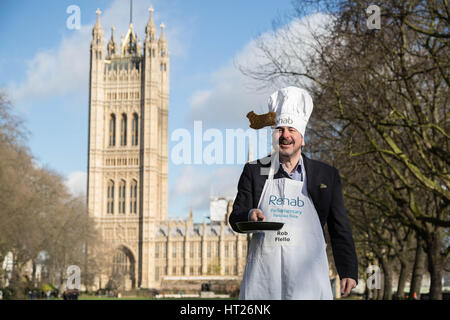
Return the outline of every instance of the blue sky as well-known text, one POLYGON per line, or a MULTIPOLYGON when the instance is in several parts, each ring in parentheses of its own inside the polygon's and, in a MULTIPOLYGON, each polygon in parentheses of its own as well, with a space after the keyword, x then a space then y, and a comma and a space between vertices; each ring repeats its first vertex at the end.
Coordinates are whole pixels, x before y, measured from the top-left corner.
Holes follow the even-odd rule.
MULTIPOLYGON (((247 112, 253 110, 258 113, 266 112, 266 101, 271 92, 257 91, 246 86, 247 82, 235 67, 236 62, 251 60, 254 53, 254 40, 272 30, 272 21, 292 11, 291 0, 250 0, 242 1, 232 0, 222 1, 188 0, 152 1, 134 0, 133 18, 136 32, 140 40, 145 37, 144 31, 149 15, 147 9, 151 5, 155 8, 154 16, 158 31, 160 23, 164 22, 171 60, 169 118, 169 217, 186 217, 192 206, 195 219, 200 222, 209 212, 209 194, 235 196, 237 183, 244 163, 216 165, 175 165, 170 158, 171 150, 176 143, 171 141, 171 133, 180 127, 192 131, 194 120, 202 120, 204 131, 208 128, 237 128, 248 129, 247 112)), ((116 41, 127 31, 129 18, 129 0, 104 1, 68 1, 2 0, 0 4, 0 88, 6 88, 17 114, 23 118, 30 133, 28 143, 38 163, 54 169, 66 178, 68 184, 75 192, 83 189, 87 163, 89 43, 92 37, 91 31, 96 19, 96 8, 102 9, 101 21, 107 42, 110 36, 110 28, 114 24, 116 41), (78 5, 81 11, 81 30, 70 30, 65 26, 69 15, 65 10, 71 5, 78 5)), ((263 156, 264 152, 256 151, 256 156, 263 156)))

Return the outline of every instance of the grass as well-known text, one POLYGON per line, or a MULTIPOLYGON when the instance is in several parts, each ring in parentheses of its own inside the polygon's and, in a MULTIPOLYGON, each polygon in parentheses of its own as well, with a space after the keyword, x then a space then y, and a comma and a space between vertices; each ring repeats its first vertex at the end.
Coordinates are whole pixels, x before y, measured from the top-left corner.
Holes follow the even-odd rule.
POLYGON ((106 300, 237 300, 237 298, 188 298, 190 297, 182 298, 162 298, 158 299, 150 297, 136 296, 127 296, 119 298, 115 297, 98 296, 86 295, 80 295, 78 300, 95 300, 99 301, 106 300))
POLYGON ((123 297, 119 298, 115 297, 99 296, 87 295, 80 295, 78 299, 79 300, 153 300, 153 298, 149 297, 137 297, 139 296, 133 297, 123 297))

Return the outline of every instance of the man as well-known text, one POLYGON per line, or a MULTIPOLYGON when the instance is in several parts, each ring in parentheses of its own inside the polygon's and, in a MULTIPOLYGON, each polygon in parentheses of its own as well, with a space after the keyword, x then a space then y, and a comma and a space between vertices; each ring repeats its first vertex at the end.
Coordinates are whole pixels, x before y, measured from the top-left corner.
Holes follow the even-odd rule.
POLYGON ((341 280, 341 289, 343 297, 348 296, 357 283, 357 259, 351 231, 343 201, 340 178, 337 170, 329 165, 308 158, 302 153, 305 129, 313 108, 312 99, 305 90, 293 86, 276 91, 269 99, 269 110, 277 113, 275 128, 273 135, 274 152, 270 156, 245 165, 238 184, 238 192, 229 221, 234 231, 240 232, 237 223, 247 221, 275 221, 285 223, 280 231, 262 231, 253 234, 249 249, 240 295, 240 299, 333 299, 328 274, 328 263, 326 253, 326 245, 323 234, 323 228, 327 223, 336 267, 341 280))

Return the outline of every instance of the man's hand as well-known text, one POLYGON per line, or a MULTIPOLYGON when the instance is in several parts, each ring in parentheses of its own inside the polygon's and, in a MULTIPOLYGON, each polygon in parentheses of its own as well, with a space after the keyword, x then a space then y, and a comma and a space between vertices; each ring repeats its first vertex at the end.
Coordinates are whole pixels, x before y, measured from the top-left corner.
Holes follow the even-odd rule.
POLYGON ((350 293, 352 289, 356 287, 356 282, 354 279, 350 278, 343 278, 341 281, 341 297, 347 297, 350 293))
POLYGON ((260 209, 252 209, 250 212, 249 217, 249 221, 265 221, 265 217, 260 209))

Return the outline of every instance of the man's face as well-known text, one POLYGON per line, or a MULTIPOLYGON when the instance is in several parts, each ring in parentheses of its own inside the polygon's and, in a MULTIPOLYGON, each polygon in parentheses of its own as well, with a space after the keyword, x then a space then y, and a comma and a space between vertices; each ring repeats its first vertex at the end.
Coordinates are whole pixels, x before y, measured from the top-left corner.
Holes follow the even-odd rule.
POLYGON ((302 134, 292 127, 280 126, 275 129, 275 137, 278 138, 280 156, 286 157, 290 157, 296 154, 301 151, 301 149, 304 145, 304 140, 302 134))

